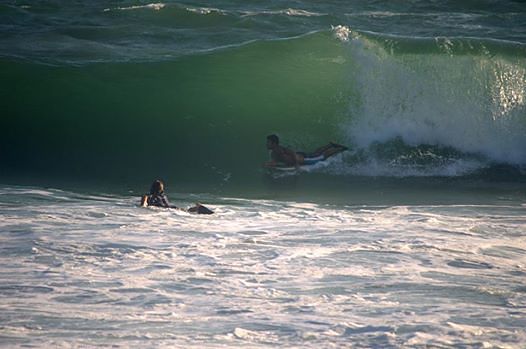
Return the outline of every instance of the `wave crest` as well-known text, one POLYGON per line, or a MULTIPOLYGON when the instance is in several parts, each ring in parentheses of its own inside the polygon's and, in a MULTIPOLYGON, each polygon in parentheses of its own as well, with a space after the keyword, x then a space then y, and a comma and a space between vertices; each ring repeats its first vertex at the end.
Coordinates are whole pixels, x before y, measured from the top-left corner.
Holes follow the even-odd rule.
POLYGON ((144 5, 139 5, 124 7, 119 7, 111 9, 112 8, 107 8, 102 11, 107 12, 114 10, 125 10, 123 11, 142 9, 150 9, 158 11, 166 7, 166 4, 162 3, 152 3, 144 5))

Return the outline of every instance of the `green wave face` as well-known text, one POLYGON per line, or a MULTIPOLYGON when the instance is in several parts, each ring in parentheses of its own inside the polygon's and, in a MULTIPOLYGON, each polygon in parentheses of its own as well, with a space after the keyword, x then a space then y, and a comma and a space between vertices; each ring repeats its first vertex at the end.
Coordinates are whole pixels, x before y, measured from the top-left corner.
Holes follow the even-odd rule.
POLYGON ((276 132, 292 141, 307 134, 307 141, 327 140, 336 133, 338 125, 334 121, 336 110, 343 109, 346 102, 339 94, 345 82, 344 65, 342 61, 343 47, 325 34, 295 40, 251 44, 240 48, 191 57, 168 63, 120 64, 98 64, 79 67, 62 66, 56 67, 34 64, 2 62, 3 110, 7 111, 1 121, 2 130, 8 130, 0 142, 4 154, 2 162, 6 173, 28 172, 32 174, 110 178, 172 178, 184 181, 196 180, 221 181, 227 176, 242 178, 257 172, 268 156, 265 147, 267 133, 276 132))
POLYGON ((2 175, 113 181, 147 182, 158 177, 177 183, 205 183, 211 186, 257 182, 267 157, 265 136, 276 132, 287 146, 306 151, 330 141, 344 142, 354 148, 327 171, 339 175, 456 175, 501 163, 522 167, 526 164, 526 55, 521 45, 463 39, 452 40, 413 40, 362 33, 336 31, 320 32, 289 40, 261 42, 185 57, 169 62, 143 63, 105 63, 80 66, 55 66, 7 61, 1 61, 2 116, 0 126, 5 131, 0 143, 2 151, 2 175), (469 162, 466 171, 449 170, 469 162))

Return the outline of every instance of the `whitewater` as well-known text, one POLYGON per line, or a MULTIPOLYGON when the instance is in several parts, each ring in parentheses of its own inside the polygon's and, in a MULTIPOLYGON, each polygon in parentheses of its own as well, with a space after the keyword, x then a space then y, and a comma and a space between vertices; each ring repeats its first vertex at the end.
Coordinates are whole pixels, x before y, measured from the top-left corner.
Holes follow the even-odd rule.
POLYGON ((13 348, 503 348, 523 349, 526 344, 526 11, 522 1, 250 1, 143 1, 84 2, 31 0, 0 2, 0 178, 0 347, 13 348), (268 134, 278 134, 284 146, 307 153, 331 141, 345 145, 350 149, 314 166, 284 173, 263 168, 269 156, 265 143, 268 134), (156 178, 164 180, 169 201, 182 208, 200 202, 215 211, 214 215, 194 215, 179 210, 139 207, 139 200, 156 178))
POLYGON ((377 348, 414 347, 520 348, 526 342, 526 289, 523 281, 526 274, 525 207, 505 200, 489 205, 412 205, 408 206, 336 205, 299 202, 179 195, 182 204, 205 199, 217 212, 211 216, 197 216, 174 210, 137 208, 137 199, 126 196, 81 195, 65 191, 10 187, 1 190, 1 243, 0 332, 2 345, 9 347, 180 347, 188 348, 249 347, 253 348, 286 347, 309 348, 330 347, 377 348))

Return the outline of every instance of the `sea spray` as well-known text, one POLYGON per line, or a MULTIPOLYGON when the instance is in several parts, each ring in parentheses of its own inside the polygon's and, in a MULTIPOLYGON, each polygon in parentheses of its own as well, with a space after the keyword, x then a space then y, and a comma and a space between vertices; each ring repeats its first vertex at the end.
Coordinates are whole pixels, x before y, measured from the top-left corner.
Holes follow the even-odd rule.
MULTIPOLYGON (((374 143, 384 143, 397 138, 412 146, 431 145, 454 148, 463 153, 483 156, 492 162, 522 165, 526 164, 526 131, 524 98, 526 82, 523 78, 526 68, 524 59, 514 59, 492 51, 467 53, 463 50, 457 54, 450 46, 437 48, 437 52, 419 54, 404 41, 405 50, 390 51, 382 44, 385 38, 374 36, 363 35, 349 43, 353 64, 349 77, 355 82, 359 97, 351 101, 349 109, 349 120, 345 124, 348 139, 363 149, 374 143)), ((415 40, 415 47, 431 45, 420 40, 415 40)), ((388 38, 392 47, 394 39, 388 38)))

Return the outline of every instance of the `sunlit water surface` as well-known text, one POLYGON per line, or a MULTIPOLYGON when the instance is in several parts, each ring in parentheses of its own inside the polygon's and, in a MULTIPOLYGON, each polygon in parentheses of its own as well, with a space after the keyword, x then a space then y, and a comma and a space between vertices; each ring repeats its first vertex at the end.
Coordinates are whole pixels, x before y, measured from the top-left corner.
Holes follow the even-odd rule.
POLYGON ((10 347, 68 347, 72 346, 161 347, 249 347, 253 348, 286 347, 316 348, 325 347, 381 347, 385 348, 420 347, 521 348, 526 341, 526 206, 513 201, 508 205, 370 206, 343 206, 263 200, 187 196, 186 205, 197 199, 210 201, 217 214, 210 216, 197 216, 174 210, 137 208, 135 197, 93 196, 56 190, 3 187, 0 198, 0 344, 10 347))

